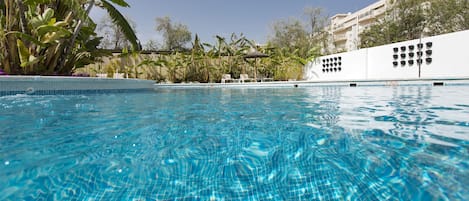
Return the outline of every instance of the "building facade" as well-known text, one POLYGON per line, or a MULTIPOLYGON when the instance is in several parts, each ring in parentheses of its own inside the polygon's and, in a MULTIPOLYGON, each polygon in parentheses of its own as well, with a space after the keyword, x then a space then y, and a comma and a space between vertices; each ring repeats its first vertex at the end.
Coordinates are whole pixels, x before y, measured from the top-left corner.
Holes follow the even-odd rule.
POLYGON ((339 52, 350 51, 358 49, 360 42, 359 34, 378 20, 384 17, 387 9, 390 7, 393 1, 391 0, 380 0, 358 11, 353 13, 341 14, 337 14, 331 17, 330 25, 327 29, 329 36, 329 52, 339 52))

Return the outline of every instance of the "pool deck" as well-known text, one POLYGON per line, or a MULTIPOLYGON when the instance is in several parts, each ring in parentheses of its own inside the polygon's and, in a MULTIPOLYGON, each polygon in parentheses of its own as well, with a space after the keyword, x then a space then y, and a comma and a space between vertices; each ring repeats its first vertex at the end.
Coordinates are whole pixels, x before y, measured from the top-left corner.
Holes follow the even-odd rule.
POLYGON ((154 84, 155 88, 223 88, 260 88, 264 87, 269 88, 279 88, 302 87, 317 87, 334 86, 349 87, 372 86, 387 86, 391 87, 396 86, 411 86, 415 85, 442 86, 469 85, 469 78, 463 78, 459 79, 430 79, 426 80, 422 79, 416 80, 368 80, 346 81, 336 81, 332 82, 316 81, 284 81, 262 82, 233 83, 166 83, 154 84))

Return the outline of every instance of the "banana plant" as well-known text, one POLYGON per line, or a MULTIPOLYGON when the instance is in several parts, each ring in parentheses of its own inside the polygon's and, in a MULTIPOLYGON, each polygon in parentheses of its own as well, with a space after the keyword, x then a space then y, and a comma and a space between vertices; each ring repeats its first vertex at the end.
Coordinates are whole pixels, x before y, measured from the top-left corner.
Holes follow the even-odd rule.
POLYGON ((212 65, 216 65, 221 62, 220 61, 221 57, 219 49, 215 46, 207 44, 205 44, 206 47, 210 47, 210 49, 204 54, 200 64, 201 75, 199 81, 202 82, 209 82, 211 78, 211 74, 210 70, 212 69, 211 67, 212 65))
POLYGON ((295 54, 298 50, 295 50, 293 55, 292 53, 292 58, 293 58, 300 64, 304 66, 305 65, 312 61, 319 56, 320 56, 320 48, 321 47, 317 46, 312 48, 308 51, 308 56, 307 58, 303 58, 295 54))
POLYGON ((228 56, 227 64, 229 67, 229 72, 232 74, 238 74, 242 71, 241 67, 245 64, 242 58, 245 52, 248 48, 246 44, 247 39, 241 34, 239 37, 234 33, 233 32, 230 38, 230 42, 226 45, 228 56))
POLYGON ((186 57, 186 62, 185 60, 186 65, 186 69, 184 77, 185 82, 186 81, 202 81, 201 70, 201 66, 203 66, 203 61, 205 57, 205 53, 204 44, 201 43, 199 38, 197 34, 196 35, 194 41, 192 45, 192 48, 190 56, 186 57))
POLYGON ((174 82, 172 83, 177 82, 179 81, 178 77, 180 74, 180 72, 179 71, 182 65, 181 60, 181 53, 177 52, 175 52, 168 56, 169 57, 165 67, 166 67, 169 81, 174 82))
POLYGON ((39 73, 43 71, 47 71, 46 66, 54 66, 58 53, 56 51, 60 45, 60 42, 71 35, 71 31, 67 27, 70 23, 69 18, 59 22, 54 16, 54 9, 48 8, 41 13, 29 13, 29 22, 28 27, 31 27, 31 35, 18 31, 11 31, 6 34, 9 35, 13 35, 16 39, 16 45, 18 50, 18 54, 20 59, 19 64, 23 68, 23 72, 27 74, 32 73, 39 73))
POLYGON ((225 38, 217 35, 216 37, 217 39, 217 44, 216 46, 212 46, 211 53, 212 58, 215 59, 215 56, 218 62, 218 64, 222 69, 222 71, 225 71, 226 67, 223 64, 225 63, 222 63, 223 57, 226 56, 230 57, 229 52, 229 48, 225 38))
MULTIPOLYGON (((59 71, 56 67, 64 48, 64 43, 72 34, 77 16, 83 16, 84 13, 80 3, 84 1, 64 0, 65 1, 46 0, 37 1, 33 0, 7 0, 0 3, 0 47, 5 47, 0 50, 1 54, 0 68, 4 68, 9 74, 52 74, 59 71)), ((80 41, 80 46, 91 45, 87 42, 98 40, 95 38, 90 38, 88 33, 94 33, 94 29, 89 28, 95 23, 88 23, 85 30, 80 33, 87 39, 80 41)), ((80 53, 76 48, 73 53, 74 56, 80 53)), ((77 58, 91 58, 84 56, 87 54, 82 54, 77 58)))
POLYGON ((158 82, 164 81, 165 79, 163 74, 162 73, 161 68, 167 65, 167 61, 163 59, 159 58, 157 60, 147 59, 145 59, 138 64, 139 67, 142 67, 147 66, 146 70, 147 76, 147 78, 155 80, 158 82))
POLYGON ((122 52, 119 56, 121 60, 122 70, 126 73, 127 77, 132 74, 132 70, 134 75, 133 78, 139 78, 139 76, 141 73, 139 70, 141 66, 139 61, 141 60, 139 52, 132 50, 129 51, 127 48, 123 48, 122 52))
POLYGON ((98 60, 100 56, 110 54, 106 52, 100 51, 96 48, 101 39, 97 37, 95 31, 96 25, 89 17, 89 13, 93 6, 103 8, 108 11, 114 21, 123 31, 132 43, 134 49, 140 49, 140 45, 134 32, 126 20, 113 5, 128 7, 129 5, 123 0, 63 0, 59 1, 53 0, 5 0, 0 2, 0 67, 10 74, 69 74, 75 69, 98 60))

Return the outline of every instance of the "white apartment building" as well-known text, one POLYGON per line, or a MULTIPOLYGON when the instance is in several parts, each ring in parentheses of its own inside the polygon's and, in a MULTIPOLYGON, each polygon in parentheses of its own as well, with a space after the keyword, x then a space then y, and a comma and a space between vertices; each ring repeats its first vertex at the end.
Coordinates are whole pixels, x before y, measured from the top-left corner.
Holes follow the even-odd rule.
POLYGON ((342 14, 337 14, 331 17, 331 23, 327 31, 330 37, 329 40, 329 48, 330 52, 337 52, 350 51, 358 49, 360 41, 359 34, 365 29, 370 26, 379 19, 385 16, 385 12, 392 2, 391 0, 380 0, 354 13, 342 14))

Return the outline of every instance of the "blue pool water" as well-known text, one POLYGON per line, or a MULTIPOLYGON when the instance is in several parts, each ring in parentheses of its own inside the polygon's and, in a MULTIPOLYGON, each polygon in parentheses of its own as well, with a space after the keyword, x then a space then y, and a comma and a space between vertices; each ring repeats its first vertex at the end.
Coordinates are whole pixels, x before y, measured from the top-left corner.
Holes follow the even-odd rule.
POLYGON ((430 87, 426 86, 403 86, 399 87, 333 87, 245 89, 163 89, 154 92, 125 94, 34 96, 21 95, 0 97, 0 200, 469 200, 469 86, 430 87))

